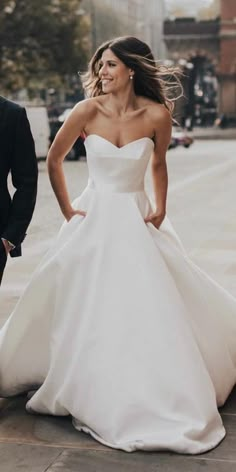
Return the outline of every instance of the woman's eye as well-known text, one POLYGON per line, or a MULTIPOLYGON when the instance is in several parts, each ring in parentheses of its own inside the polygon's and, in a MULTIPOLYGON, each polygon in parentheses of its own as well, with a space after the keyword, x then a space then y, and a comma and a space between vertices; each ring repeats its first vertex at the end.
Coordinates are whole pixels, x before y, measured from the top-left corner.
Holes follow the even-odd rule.
MULTIPOLYGON (((116 64, 111 62, 107 62, 108 67, 115 67, 116 65, 116 64)), ((104 65, 104 64, 100 62, 98 65, 99 69, 100 70, 104 65)))

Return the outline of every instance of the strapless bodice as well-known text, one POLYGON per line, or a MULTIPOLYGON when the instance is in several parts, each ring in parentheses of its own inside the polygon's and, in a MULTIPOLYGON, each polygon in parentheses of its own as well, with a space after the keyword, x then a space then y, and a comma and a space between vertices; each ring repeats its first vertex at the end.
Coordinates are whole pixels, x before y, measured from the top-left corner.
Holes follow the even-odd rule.
POLYGON ((109 141, 95 134, 90 134, 85 140, 85 144, 87 155, 87 161, 89 172, 89 187, 98 190, 116 192, 131 192, 142 191, 144 188, 144 178, 149 159, 154 145, 153 141, 149 137, 144 137, 129 143, 119 148, 109 141))

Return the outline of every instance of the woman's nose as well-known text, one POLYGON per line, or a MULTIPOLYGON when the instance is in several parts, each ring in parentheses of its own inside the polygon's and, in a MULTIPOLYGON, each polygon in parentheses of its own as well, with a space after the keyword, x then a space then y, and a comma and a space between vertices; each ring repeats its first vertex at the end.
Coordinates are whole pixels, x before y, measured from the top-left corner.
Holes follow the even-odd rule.
POLYGON ((106 74, 107 70, 107 68, 106 64, 103 64, 100 69, 100 74, 103 75, 101 74, 106 74))

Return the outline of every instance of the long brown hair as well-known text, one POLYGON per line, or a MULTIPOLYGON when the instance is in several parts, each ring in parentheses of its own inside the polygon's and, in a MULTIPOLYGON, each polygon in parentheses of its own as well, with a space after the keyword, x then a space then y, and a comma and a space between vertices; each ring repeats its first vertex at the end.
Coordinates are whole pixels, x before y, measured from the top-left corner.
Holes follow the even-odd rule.
POLYGON ((134 71, 133 86, 134 84, 134 91, 136 95, 146 97, 164 105, 169 111, 173 111, 173 101, 177 99, 182 93, 182 87, 179 78, 179 69, 162 65, 155 61, 154 57, 150 48, 146 43, 132 36, 125 36, 110 40, 102 44, 96 51, 89 64, 88 72, 82 76, 82 80, 86 95, 89 97, 94 97, 99 95, 103 95, 101 81, 99 77, 100 61, 103 53, 106 49, 110 49, 126 66, 134 71), (177 88, 180 91, 176 93, 177 88))

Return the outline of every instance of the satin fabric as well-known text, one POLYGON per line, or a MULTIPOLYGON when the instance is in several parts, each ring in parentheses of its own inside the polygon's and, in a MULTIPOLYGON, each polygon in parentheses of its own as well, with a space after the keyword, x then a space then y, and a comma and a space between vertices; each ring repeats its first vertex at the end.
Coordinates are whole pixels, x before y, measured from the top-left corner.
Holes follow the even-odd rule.
POLYGON ((35 389, 35 393, 27 404, 28 411, 57 415, 72 415, 74 427, 90 434, 103 444, 128 451, 141 450, 166 450, 192 454, 201 453, 214 447, 224 438, 225 430, 217 408, 225 402, 236 380, 236 300, 191 262, 166 217, 159 230, 143 220, 151 212, 151 205, 144 188, 144 176, 154 144, 150 138, 142 138, 119 148, 98 135, 89 135, 86 140, 89 182, 81 196, 73 203, 74 207, 88 212, 85 217, 77 215, 63 225, 53 246, 34 273, 24 293, 10 317, 0 332, 0 394, 6 397, 23 391, 35 389))

